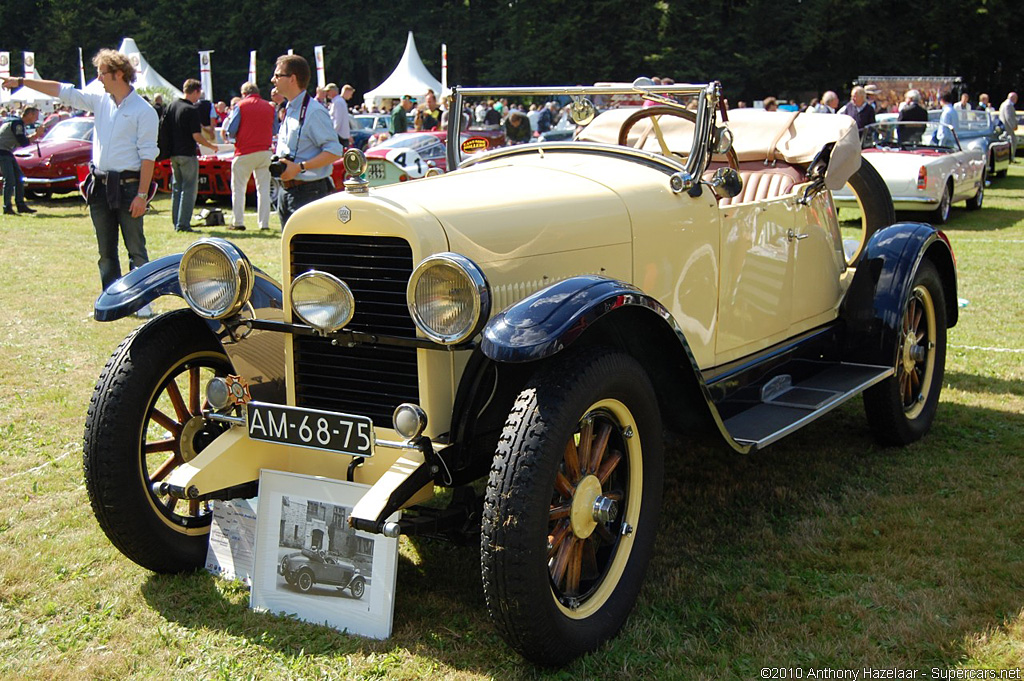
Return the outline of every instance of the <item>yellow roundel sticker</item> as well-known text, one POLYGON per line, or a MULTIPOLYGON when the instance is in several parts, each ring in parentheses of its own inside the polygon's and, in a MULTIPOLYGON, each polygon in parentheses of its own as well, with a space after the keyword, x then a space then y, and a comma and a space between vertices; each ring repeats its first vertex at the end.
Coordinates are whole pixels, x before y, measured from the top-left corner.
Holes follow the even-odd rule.
POLYGON ((462 142, 461 147, 462 151, 467 154, 474 154, 486 150, 488 147, 488 143, 486 138, 477 136, 469 138, 462 142))

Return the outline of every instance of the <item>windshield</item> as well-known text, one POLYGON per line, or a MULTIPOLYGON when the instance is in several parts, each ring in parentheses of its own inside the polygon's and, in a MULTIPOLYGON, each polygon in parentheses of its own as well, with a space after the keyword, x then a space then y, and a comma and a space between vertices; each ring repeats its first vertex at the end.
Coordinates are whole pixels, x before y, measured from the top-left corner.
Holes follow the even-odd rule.
POLYGON ((895 122, 877 123, 866 127, 862 134, 862 148, 867 149, 875 148, 886 150, 913 150, 932 149, 945 151, 956 150, 958 146, 954 132, 948 127, 934 121, 916 123, 908 122, 895 122))
POLYGON ((73 118, 61 122, 54 126, 43 138, 47 141, 54 141, 58 142, 72 140, 87 142, 91 141, 93 132, 94 122, 92 118, 73 118))

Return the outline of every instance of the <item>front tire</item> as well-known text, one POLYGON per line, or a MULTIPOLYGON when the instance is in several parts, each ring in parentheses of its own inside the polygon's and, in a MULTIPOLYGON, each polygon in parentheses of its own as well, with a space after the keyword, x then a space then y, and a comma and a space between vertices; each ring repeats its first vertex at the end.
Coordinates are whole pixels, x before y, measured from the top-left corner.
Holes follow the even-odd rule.
POLYGON ((552 361, 539 370, 517 397, 499 440, 486 491, 481 540, 481 565, 486 602, 493 621, 507 642, 528 660, 544 665, 561 665, 595 648, 618 632, 635 604, 654 543, 662 498, 663 456, 662 423, 654 390, 642 366, 628 355, 593 349, 552 361))
POLYGON ((308 570, 302 570, 298 575, 296 581, 296 585, 301 592, 305 593, 309 592, 313 585, 314 581, 312 573, 308 570))
POLYGON ((356 599, 361 599, 365 592, 365 580, 361 577, 354 578, 349 587, 352 594, 356 599))
POLYGON ((895 374, 864 392, 864 401, 867 417, 876 439, 886 445, 906 445, 920 439, 930 428, 935 416, 943 379, 946 348, 946 312, 944 292, 937 270, 930 261, 923 259, 914 278, 911 293, 905 305, 896 351, 895 374))
POLYGON ((206 502, 180 500, 153 492, 152 485, 165 479, 220 433, 203 424, 201 391, 210 377, 231 374, 231 364, 208 327, 188 309, 162 315, 135 330, 117 348, 102 371, 89 406, 84 436, 83 461, 86 486, 94 514, 106 535, 118 550, 141 566, 162 574, 200 569, 205 562, 212 511, 206 502))

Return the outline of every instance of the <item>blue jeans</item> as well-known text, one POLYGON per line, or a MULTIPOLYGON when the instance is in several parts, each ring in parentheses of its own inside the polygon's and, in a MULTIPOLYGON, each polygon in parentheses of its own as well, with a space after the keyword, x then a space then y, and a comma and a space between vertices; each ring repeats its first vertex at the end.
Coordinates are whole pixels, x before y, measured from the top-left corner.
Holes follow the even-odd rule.
POLYGON ((277 209, 283 231, 290 216, 301 207, 334 192, 334 187, 329 177, 318 181, 302 183, 288 189, 279 186, 277 200, 277 209))
POLYGON ((180 231, 189 229, 197 197, 199 164, 196 156, 171 156, 170 161, 172 172, 172 222, 175 230, 180 231))
POLYGON ((149 262, 143 228, 143 217, 131 217, 130 204, 140 189, 137 181, 122 184, 120 191, 121 206, 117 209, 111 209, 108 204, 105 186, 98 182, 89 200, 89 206, 98 244, 99 256, 98 263, 103 290, 122 276, 118 252, 118 232, 122 236, 129 255, 130 270, 149 262))
POLYGON ((0 173, 2 173, 4 187, 3 192, 4 207, 12 208, 12 197, 14 197, 18 206, 25 206, 24 190, 22 178, 22 173, 16 159, 13 155, 4 154, 0 153, 0 173))

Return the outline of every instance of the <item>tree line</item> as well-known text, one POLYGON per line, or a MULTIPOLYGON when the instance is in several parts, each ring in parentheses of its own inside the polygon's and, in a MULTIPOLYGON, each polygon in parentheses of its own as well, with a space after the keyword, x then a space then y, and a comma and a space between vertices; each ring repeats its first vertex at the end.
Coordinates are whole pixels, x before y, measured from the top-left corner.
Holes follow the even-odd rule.
POLYGON ((440 77, 440 44, 447 43, 450 85, 558 85, 630 80, 640 75, 671 77, 677 82, 722 81, 728 98, 749 101, 771 95, 800 101, 832 88, 844 98, 857 75, 959 75, 973 94, 988 91, 997 105, 1009 90, 1024 88, 1024 51, 1016 47, 1024 33, 1024 14, 1016 0, 946 0, 932 5, 875 0, 507 0, 390 0, 386 3, 298 0, 239 0, 225 4, 186 0, 156 0, 136 4, 101 0, 0 0, 0 50, 11 51, 14 74, 21 73, 21 51, 33 51, 43 77, 78 82, 78 47, 85 53, 87 78, 95 76, 88 59, 101 47, 118 47, 123 37, 133 37, 149 63, 176 86, 199 73, 198 50, 212 50, 214 96, 221 100, 237 93, 248 72, 249 50, 257 49, 260 89, 267 95, 274 59, 291 48, 313 63, 313 45, 324 44, 327 80, 353 83, 358 94, 378 85, 397 64, 411 29, 426 67, 440 77))

